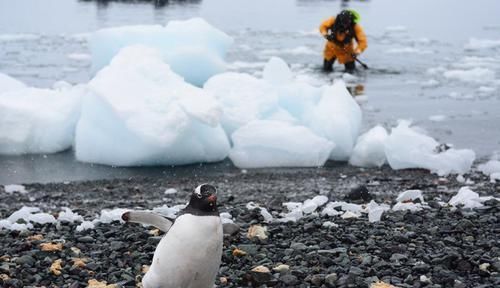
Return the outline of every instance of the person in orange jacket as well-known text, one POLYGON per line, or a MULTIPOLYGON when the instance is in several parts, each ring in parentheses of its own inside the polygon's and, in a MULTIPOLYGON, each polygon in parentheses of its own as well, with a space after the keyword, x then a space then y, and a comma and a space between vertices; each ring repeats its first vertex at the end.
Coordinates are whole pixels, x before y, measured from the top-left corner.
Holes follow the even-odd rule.
POLYGON ((324 62, 323 67, 324 71, 330 72, 333 71, 333 65, 336 59, 340 64, 344 64, 347 72, 352 72, 355 68, 355 58, 367 48, 367 39, 362 27, 357 23, 359 20, 359 14, 352 10, 343 10, 335 17, 331 17, 322 22, 319 29, 324 38, 328 40, 325 46, 324 53, 324 62))

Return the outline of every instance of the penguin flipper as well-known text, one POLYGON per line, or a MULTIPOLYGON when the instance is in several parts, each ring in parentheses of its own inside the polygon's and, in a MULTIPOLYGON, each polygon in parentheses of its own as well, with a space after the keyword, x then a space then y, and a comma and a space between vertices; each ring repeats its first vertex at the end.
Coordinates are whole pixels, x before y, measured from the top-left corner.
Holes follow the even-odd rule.
POLYGON ((122 214, 122 219, 126 222, 136 223, 153 226, 157 228, 166 233, 171 227, 174 222, 158 214, 152 212, 144 211, 129 211, 122 214))

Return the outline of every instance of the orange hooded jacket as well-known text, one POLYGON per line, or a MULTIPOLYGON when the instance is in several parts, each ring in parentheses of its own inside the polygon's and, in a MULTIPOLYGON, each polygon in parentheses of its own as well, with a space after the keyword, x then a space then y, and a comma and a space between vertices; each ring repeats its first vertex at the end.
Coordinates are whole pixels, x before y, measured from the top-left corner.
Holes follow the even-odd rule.
MULTIPOLYGON (((335 43, 331 41, 327 41, 324 51, 324 58, 329 61, 333 58, 336 58, 340 64, 343 64, 354 61, 354 58, 350 55, 355 54, 359 54, 363 52, 367 47, 367 39, 365 34, 362 28, 359 24, 355 24, 354 29, 355 37, 352 38, 358 42, 355 49, 352 41, 346 45, 340 46, 335 43)), ((331 17, 326 20, 322 22, 319 29, 321 34, 324 36, 326 36, 330 27, 332 27, 335 22, 335 17, 331 17)), ((343 41, 346 36, 344 33, 336 35, 338 41, 343 41)))

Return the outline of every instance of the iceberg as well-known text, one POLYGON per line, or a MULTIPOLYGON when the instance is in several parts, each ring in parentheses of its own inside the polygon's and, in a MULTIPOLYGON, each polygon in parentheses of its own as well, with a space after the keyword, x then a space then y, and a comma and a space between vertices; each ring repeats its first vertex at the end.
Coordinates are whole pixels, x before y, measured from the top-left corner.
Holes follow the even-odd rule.
POLYGON ((316 135, 310 130, 303 126, 296 126, 287 122, 266 120, 253 121, 234 132, 231 136, 233 147, 229 153, 229 157, 237 167, 242 168, 273 167, 316 167, 321 166, 327 161, 330 154, 335 145, 334 143, 316 135))
POLYGON ((331 154, 329 159, 340 161, 344 161, 348 160, 351 154, 361 127, 362 115, 361 109, 348 91, 343 81, 338 80, 331 86, 324 87, 320 100, 308 113, 306 117, 306 125, 319 136, 323 137, 335 143, 336 145, 331 154))
POLYGON ((385 128, 379 125, 378 125, 359 137, 350 157, 349 162, 352 166, 367 167, 380 167, 386 162, 385 149, 385 142, 388 136, 388 134, 385 128))
POLYGON ((394 169, 421 168, 426 169, 441 176, 452 173, 463 174, 469 171, 475 158, 474 151, 467 149, 450 149, 443 151, 439 151, 439 143, 431 137, 421 133, 410 126, 410 121, 400 121, 399 125, 391 130, 392 132, 385 142, 385 152, 389 165, 394 169))
POLYGON ((172 70, 183 77, 189 83, 200 86, 210 77, 224 71, 226 65, 224 59, 227 51, 233 42, 232 38, 209 24, 202 18, 194 18, 183 21, 170 21, 166 26, 156 25, 143 25, 108 28, 99 30, 90 36, 90 45, 92 57, 92 70, 96 72, 109 64, 122 48, 133 45, 141 44, 159 49, 163 58, 170 66, 172 70))
POLYGON ((161 52, 156 49, 139 45, 125 48, 113 59, 110 65, 101 70, 89 83, 90 94, 83 101, 81 115, 76 128, 75 147, 76 158, 81 161, 119 166, 158 165, 178 165, 205 162, 213 162, 223 160, 228 154, 230 148, 228 138, 219 123, 221 110, 216 100, 203 90, 185 82, 182 78, 173 72, 163 60, 161 52))
POLYGON ((72 146, 76 124, 79 116, 81 96, 86 93, 86 89, 82 86, 69 87, 55 90, 26 87, 22 83, 9 80, 1 82, 10 84, 1 87, 8 87, 6 92, 0 93, 0 154, 16 155, 34 153, 54 153, 68 149, 72 146))

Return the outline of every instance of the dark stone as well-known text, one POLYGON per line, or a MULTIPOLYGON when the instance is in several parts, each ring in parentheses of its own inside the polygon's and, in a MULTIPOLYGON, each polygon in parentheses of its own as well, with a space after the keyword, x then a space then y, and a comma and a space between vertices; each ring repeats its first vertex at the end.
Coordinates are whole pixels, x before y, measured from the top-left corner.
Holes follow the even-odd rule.
POLYGON ((345 199, 355 203, 357 202, 361 202, 365 203, 371 201, 373 198, 366 186, 362 185, 361 185, 354 187, 345 197, 345 199))
POLYGON ((224 223, 223 226, 223 231, 224 235, 228 235, 233 236, 237 234, 240 230, 240 228, 237 224, 233 223, 224 223))

